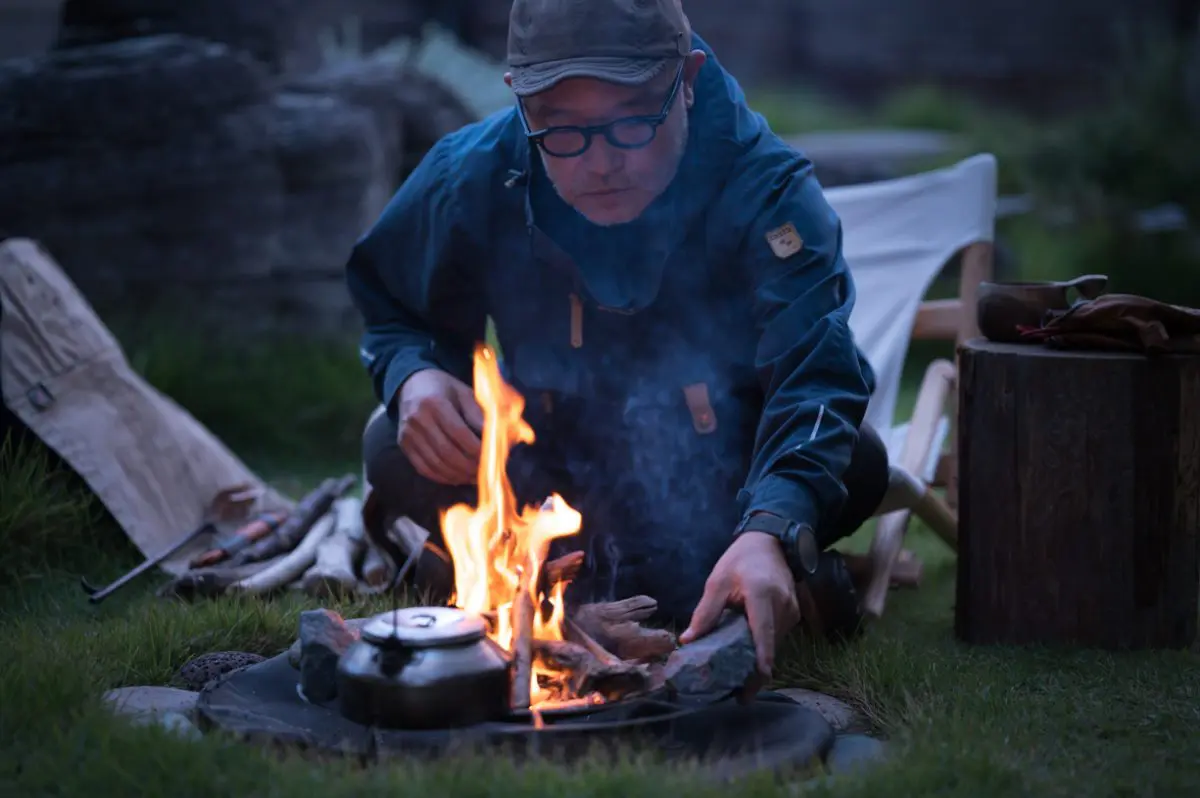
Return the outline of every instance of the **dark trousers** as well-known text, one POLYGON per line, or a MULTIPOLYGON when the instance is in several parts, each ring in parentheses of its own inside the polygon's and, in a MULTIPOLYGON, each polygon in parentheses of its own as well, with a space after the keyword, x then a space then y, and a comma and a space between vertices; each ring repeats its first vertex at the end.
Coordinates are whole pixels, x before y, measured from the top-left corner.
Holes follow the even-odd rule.
MULTIPOLYGON (((582 548, 586 553, 585 567, 568 591, 569 601, 604 601, 645 594, 659 600, 660 622, 686 624, 702 592, 708 574, 729 543, 740 513, 735 496, 740 485, 707 484, 692 477, 682 482, 665 478, 648 487, 642 478, 634 490, 601 467, 589 469, 554 467, 560 460, 534 446, 516 446, 509 455, 508 474, 520 505, 536 504, 556 492, 583 515, 584 527, 579 535, 557 541, 551 556, 582 548)), ((456 503, 476 504, 474 486, 444 486, 419 476, 397 445, 397 424, 382 413, 372 420, 363 435, 366 476, 389 519, 406 516, 430 532, 432 542, 441 545, 440 513, 456 503)), ((844 480, 849 495, 835 524, 817 533, 825 546, 852 534, 875 513, 888 487, 887 449, 873 429, 863 427, 844 480)), ((443 560, 425 554, 416 566, 417 586, 440 601, 450 596, 452 573, 443 560)))

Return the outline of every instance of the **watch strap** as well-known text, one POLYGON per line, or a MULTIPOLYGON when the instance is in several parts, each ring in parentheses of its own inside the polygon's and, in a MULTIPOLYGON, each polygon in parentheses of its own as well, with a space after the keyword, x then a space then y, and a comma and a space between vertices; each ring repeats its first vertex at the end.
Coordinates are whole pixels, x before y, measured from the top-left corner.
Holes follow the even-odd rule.
POLYGON ((745 517, 737 529, 737 535, 750 531, 766 533, 778 538, 782 541, 788 533, 793 522, 780 516, 766 513, 759 513, 745 517))

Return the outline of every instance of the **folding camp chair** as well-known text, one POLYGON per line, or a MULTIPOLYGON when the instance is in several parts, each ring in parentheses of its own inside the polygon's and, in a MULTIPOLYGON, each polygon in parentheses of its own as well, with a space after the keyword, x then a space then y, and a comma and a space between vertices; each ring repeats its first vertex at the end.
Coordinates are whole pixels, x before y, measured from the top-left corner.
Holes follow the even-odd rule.
POLYGON ((880 517, 870 551, 870 577, 862 597, 863 612, 877 618, 882 612, 911 514, 915 514, 953 549, 957 550, 956 457, 951 427, 956 364, 941 358, 928 365, 910 422, 896 426, 894 416, 906 354, 912 339, 962 341, 977 334, 974 303, 979 284, 991 278, 996 201, 997 164, 992 154, 979 154, 946 168, 897 179, 828 189, 825 195, 843 223, 844 253, 857 286, 857 302, 849 323, 857 341, 876 373, 877 385, 865 418, 884 438, 891 463, 890 488, 876 516, 880 517), (959 295, 956 299, 924 301, 924 297, 945 265, 962 252, 959 295), (946 487, 946 499, 933 491, 934 487, 946 487))

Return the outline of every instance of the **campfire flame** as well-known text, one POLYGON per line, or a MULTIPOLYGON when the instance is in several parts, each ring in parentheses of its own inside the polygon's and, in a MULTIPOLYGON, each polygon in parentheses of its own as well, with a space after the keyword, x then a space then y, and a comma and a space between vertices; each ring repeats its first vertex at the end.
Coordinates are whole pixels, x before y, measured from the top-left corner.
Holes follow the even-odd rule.
MULTIPOLYGON (((442 517, 443 537, 455 566, 455 593, 451 603, 466 611, 496 616, 489 637, 512 655, 519 598, 534 597, 532 638, 540 640, 563 640, 565 581, 550 586, 550 596, 536 594, 541 570, 553 539, 575 534, 581 529, 581 515, 555 493, 539 507, 518 508, 505 468, 511 448, 518 443, 533 444, 535 437, 532 428, 523 420, 524 398, 502 379, 495 353, 483 343, 476 348, 474 358, 474 394, 483 414, 482 449, 478 474, 478 506, 454 505, 442 517), (553 610, 547 619, 540 610, 548 600, 553 610)), ((538 675, 554 676, 537 665, 531 674, 530 707, 554 701, 554 696, 539 686, 538 675)))

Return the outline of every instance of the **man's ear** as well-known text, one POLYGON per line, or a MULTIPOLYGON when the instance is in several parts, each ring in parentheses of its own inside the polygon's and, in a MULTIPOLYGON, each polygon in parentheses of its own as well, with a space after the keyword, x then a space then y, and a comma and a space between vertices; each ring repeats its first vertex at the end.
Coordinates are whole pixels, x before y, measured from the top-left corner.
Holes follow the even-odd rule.
POLYGON ((686 107, 691 108, 695 101, 695 83, 700 71, 707 59, 706 53, 702 50, 693 50, 687 57, 683 71, 683 91, 686 107))
POLYGON ((506 85, 511 89, 512 85, 512 76, 511 72, 506 72, 503 79, 506 85))

